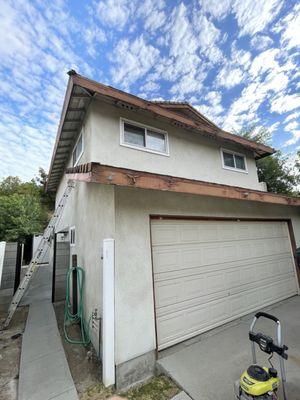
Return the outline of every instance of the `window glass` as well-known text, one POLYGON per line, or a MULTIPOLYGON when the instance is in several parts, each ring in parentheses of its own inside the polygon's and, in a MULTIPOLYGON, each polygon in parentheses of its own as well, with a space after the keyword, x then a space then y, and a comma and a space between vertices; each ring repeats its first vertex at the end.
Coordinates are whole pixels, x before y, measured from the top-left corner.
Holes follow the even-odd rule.
POLYGON ((142 147, 145 147, 145 129, 140 127, 134 126, 130 124, 126 123, 124 123, 124 141, 129 144, 131 144, 142 147))
POLYGON ((81 154, 83 150, 83 143, 82 134, 80 134, 79 138, 75 147, 73 151, 72 159, 73 165, 74 167, 76 163, 81 155, 81 154))
POLYGON ((244 170, 246 169, 245 164, 245 160, 243 156, 235 155, 235 160, 236 168, 244 170))
POLYGON ((165 136, 164 134, 147 130, 147 148, 157 151, 165 152, 166 151, 165 136))
POLYGON ((230 153, 224 152, 223 151, 224 165, 228 167, 235 168, 234 155, 230 153))

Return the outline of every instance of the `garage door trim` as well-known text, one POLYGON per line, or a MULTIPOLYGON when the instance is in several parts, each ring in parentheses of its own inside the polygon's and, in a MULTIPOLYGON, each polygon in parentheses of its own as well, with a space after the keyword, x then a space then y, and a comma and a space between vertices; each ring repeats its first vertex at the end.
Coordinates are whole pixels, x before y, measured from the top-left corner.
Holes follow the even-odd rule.
POLYGON ((197 216, 175 215, 168 215, 152 214, 149 221, 150 233, 151 258, 152 272, 153 294, 154 313, 155 325, 156 347, 156 353, 158 358, 158 344, 157 321, 156 309, 155 288, 154 276, 153 253, 152 239, 151 224, 151 220, 166 220, 207 221, 225 221, 248 222, 283 222, 287 223, 288 231, 293 259, 294 268, 297 278, 298 293, 299 293, 300 281, 300 267, 297 263, 296 256, 296 244, 293 227, 292 220, 288 218, 260 218, 238 217, 197 216))

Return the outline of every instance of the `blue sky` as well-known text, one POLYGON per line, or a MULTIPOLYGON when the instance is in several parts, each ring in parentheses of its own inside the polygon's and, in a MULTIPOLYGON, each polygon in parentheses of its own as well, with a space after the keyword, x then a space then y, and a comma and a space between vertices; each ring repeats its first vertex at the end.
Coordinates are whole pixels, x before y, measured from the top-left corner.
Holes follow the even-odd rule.
POLYGON ((192 1, 160 0, 93 0, 89 1, 33 0, 0 0, 0 176, 17 175, 24 179, 30 179, 37 173, 39 165, 48 170, 67 81, 67 71, 73 67, 77 72, 102 82, 149 99, 186 100, 221 127, 229 131, 237 130, 252 123, 266 127, 272 132, 273 145, 291 156, 291 163, 300 143, 299 51, 300 41, 300 4, 295 1, 265 0, 196 0, 192 1))

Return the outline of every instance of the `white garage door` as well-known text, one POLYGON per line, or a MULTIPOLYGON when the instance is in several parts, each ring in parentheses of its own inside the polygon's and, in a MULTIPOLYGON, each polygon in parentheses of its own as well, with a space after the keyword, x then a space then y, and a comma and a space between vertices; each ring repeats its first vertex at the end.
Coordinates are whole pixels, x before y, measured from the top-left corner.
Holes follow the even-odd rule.
POLYGON ((298 289, 288 230, 286 222, 211 221, 171 220, 151 220, 155 300, 157 327, 158 349, 165 348, 260 308, 296 294, 298 289))

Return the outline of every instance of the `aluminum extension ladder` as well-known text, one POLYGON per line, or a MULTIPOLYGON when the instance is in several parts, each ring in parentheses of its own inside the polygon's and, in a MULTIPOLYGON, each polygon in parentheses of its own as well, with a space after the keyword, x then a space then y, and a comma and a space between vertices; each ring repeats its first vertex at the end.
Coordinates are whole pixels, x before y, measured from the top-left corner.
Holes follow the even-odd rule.
POLYGON ((47 251, 51 244, 51 241, 54 230, 60 218, 67 200, 71 192, 75 185, 75 183, 73 180, 69 180, 66 188, 52 216, 50 221, 43 234, 43 236, 35 253, 29 265, 26 273, 14 295, 8 310, 8 314, 2 328, 7 328, 15 312, 17 307, 26 291, 32 278, 45 257, 47 251))

